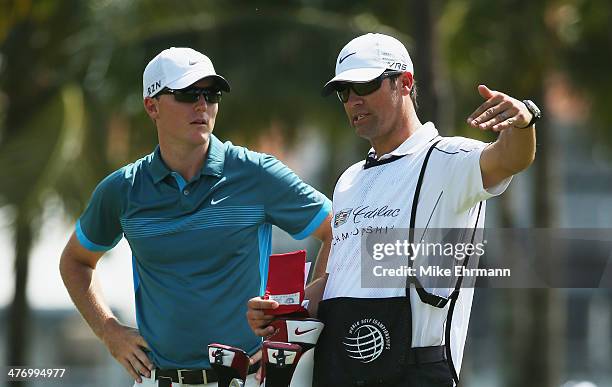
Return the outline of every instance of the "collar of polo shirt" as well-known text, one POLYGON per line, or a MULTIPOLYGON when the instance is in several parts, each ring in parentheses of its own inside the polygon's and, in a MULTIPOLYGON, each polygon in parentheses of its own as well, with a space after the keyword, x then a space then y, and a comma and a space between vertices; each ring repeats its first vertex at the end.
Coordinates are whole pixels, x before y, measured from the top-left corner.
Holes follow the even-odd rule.
MULTIPOLYGON (((200 176, 205 175, 220 177, 223 175, 223 172, 225 160, 225 149, 223 143, 215 136, 211 134, 209 148, 207 156, 200 173, 200 176)), ((162 160, 160 150, 158 145, 151 160, 151 170, 154 183, 157 184, 165 178, 172 172, 162 160)))
POLYGON ((439 133, 432 122, 428 122, 424 124, 398 147, 391 152, 378 157, 372 147, 367 154, 373 157, 377 160, 384 160, 394 156, 403 156, 414 153, 427 145, 430 141, 439 136, 439 133))

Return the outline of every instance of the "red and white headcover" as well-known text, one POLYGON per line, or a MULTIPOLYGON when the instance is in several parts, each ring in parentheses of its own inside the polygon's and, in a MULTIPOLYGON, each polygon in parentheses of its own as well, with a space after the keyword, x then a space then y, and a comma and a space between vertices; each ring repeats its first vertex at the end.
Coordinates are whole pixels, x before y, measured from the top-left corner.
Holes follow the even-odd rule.
POLYGON ((324 326, 322 322, 316 319, 310 318, 297 319, 287 318, 277 318, 270 323, 271 326, 275 328, 275 332, 265 339, 278 342, 283 342, 303 344, 308 344, 312 345, 316 344, 324 326))
POLYGON ((302 351, 301 345, 269 341, 264 341, 262 348, 262 357, 265 364, 272 364, 279 367, 288 366, 297 364, 302 351))
POLYGON ((246 380, 249 366, 249 355, 242 349, 221 344, 213 343, 208 346, 209 358, 210 363, 213 368, 220 367, 225 367, 233 369, 241 379, 246 380))

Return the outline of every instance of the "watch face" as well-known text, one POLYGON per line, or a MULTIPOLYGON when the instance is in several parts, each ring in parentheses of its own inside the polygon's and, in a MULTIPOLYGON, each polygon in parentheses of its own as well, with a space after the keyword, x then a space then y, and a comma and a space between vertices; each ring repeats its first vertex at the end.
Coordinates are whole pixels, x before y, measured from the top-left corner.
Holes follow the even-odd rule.
POLYGON ((537 119, 541 118, 541 112, 540 110, 534 102, 530 100, 525 100, 524 102, 527 107, 534 116, 537 119))

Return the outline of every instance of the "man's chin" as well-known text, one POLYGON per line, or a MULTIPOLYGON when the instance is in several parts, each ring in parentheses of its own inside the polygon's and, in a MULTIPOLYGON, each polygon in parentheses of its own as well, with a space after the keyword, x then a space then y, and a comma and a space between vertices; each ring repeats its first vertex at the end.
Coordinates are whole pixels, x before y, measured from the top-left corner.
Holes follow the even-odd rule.
POLYGON ((367 140, 368 140, 372 138, 372 134, 376 131, 374 130, 368 126, 363 126, 355 125, 352 127, 354 127, 356 135, 367 140))
POLYGON ((206 141, 208 141, 213 132, 213 129, 211 128, 206 128, 199 133, 201 138, 205 140, 206 141))
POLYGON ((212 136, 212 131, 206 131, 204 132, 199 132, 196 134, 192 133, 189 140, 194 146, 206 145, 210 142, 211 134, 212 136))

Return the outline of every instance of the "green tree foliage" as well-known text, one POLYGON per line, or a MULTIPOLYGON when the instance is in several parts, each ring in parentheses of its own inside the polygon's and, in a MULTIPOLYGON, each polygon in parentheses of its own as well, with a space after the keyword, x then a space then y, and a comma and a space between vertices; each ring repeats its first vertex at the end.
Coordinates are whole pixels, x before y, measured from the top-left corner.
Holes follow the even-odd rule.
POLYGON ((548 17, 552 28, 559 42, 561 60, 560 65, 571 77, 577 87, 590 102, 592 109, 590 117, 590 127, 610 144, 612 144, 612 99, 612 77, 609 72, 612 67, 612 25, 610 21, 612 17, 612 3, 604 0, 592 0, 588 1, 572 0, 561 1, 548 17))
POLYGON ((2 95, 0 134, 0 197, 0 205, 10 205, 16 214, 13 225, 15 246, 15 291, 9 314, 7 359, 10 364, 27 364, 26 350, 27 346, 29 315, 26 298, 26 287, 29 267, 28 260, 31 247, 38 234, 44 197, 52 190, 60 175, 71 169, 65 167, 68 161, 74 159, 70 154, 74 147, 70 147, 82 126, 80 110, 80 94, 77 88, 69 86, 78 74, 78 66, 74 61, 72 48, 66 44, 69 37, 83 27, 81 19, 83 9, 79 7, 79 2, 68 2, 41 1, 34 3, 23 1, 9 4, 3 2, 0 20, 0 34, 3 38, 0 48, 1 61, 0 88, 2 95))

